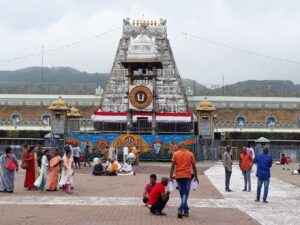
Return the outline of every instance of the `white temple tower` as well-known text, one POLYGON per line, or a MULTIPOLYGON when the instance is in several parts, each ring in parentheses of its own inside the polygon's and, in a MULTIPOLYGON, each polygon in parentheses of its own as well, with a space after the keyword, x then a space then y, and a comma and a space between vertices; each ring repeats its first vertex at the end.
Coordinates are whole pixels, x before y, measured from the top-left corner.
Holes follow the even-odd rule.
POLYGON ((107 82, 100 107, 94 113, 92 117, 96 130, 104 132, 138 133, 139 134, 144 133, 161 134, 165 133, 180 134, 188 134, 192 132, 193 128, 192 114, 189 109, 185 92, 174 58, 167 35, 167 31, 166 20, 160 19, 159 22, 155 21, 136 20, 131 22, 129 18, 123 21, 123 34, 119 44, 108 82, 107 82))

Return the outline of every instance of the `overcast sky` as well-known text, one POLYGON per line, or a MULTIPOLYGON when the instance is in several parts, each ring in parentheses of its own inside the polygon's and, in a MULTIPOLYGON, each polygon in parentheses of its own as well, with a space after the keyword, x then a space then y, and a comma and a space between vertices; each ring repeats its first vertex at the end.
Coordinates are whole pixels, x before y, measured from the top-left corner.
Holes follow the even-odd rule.
MULTIPOLYGON (((167 19, 168 35, 180 73, 182 77, 194 79, 203 84, 221 84, 223 75, 227 84, 250 79, 269 79, 290 80, 300 84, 300 0, 247 0, 242 1, 236 0, 151 0, 146 1, 136 0, 13 0, 0 0, 0 70, 12 70, 25 67, 41 65, 41 57, 31 57, 24 60, 15 60, 3 63, 3 60, 40 52, 43 46, 46 51, 63 45, 81 40, 122 26, 122 19, 128 17, 135 19, 154 19, 162 18, 167 19), (239 48, 289 60, 298 61, 299 63, 290 63, 267 59, 253 55, 242 53, 207 43, 201 40, 182 35, 177 31, 182 31, 200 36, 212 41, 218 42, 239 48)), ((120 29, 110 34, 102 36, 87 43, 54 54, 44 56, 44 66, 70 66, 82 71, 93 72, 109 72, 111 68, 121 33, 120 29)))

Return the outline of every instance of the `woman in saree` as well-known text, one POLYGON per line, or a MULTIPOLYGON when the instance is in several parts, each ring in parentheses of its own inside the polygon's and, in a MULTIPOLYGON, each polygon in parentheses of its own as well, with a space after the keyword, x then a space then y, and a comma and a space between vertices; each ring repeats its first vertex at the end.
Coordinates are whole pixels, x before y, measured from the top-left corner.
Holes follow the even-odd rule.
POLYGON ((46 149, 42 151, 43 155, 41 159, 41 165, 40 174, 38 178, 36 180, 34 184, 36 188, 40 188, 43 192, 46 184, 46 183, 48 172, 48 160, 47 155, 49 151, 49 149, 46 149))
POLYGON ((63 189, 65 189, 66 184, 69 183, 71 184, 71 187, 73 187, 73 167, 72 169, 73 159, 72 154, 70 150, 68 150, 62 160, 62 167, 61 178, 59 183, 59 187, 60 187, 63 189))
POLYGON ((25 179, 24 183, 24 187, 30 190, 33 188, 34 188, 35 177, 35 173, 34 152, 34 148, 32 145, 24 155, 24 159, 23 160, 27 162, 28 165, 26 169, 25 179))
POLYGON ((18 164, 17 160, 15 156, 12 152, 12 149, 9 147, 7 147, 5 153, 0 158, 0 192, 5 192, 12 193, 14 190, 14 177, 15 171, 19 171, 18 170, 18 164), (15 170, 14 170, 13 166, 11 169, 8 165, 10 163, 14 163, 15 165, 15 170))
POLYGON ((52 157, 49 163, 48 174, 48 176, 46 184, 46 190, 49 191, 57 191, 58 180, 59 174, 61 167, 60 168, 61 160, 62 160, 60 156, 59 155, 58 149, 55 149, 54 152, 53 159, 52 157))

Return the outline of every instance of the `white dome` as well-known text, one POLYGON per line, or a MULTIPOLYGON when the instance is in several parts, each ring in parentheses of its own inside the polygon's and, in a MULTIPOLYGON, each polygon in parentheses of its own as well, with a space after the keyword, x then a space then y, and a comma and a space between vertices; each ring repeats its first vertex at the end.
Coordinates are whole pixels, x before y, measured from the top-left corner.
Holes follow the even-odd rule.
POLYGON ((145 58, 157 58, 157 48, 155 44, 155 40, 144 34, 140 34, 142 35, 139 35, 135 38, 131 38, 128 49, 128 52, 127 59, 131 59, 136 58, 140 59, 145 58))
POLYGON ((153 43, 151 38, 148 36, 144 34, 141 34, 139 35, 135 38, 131 40, 131 43, 132 45, 137 44, 137 45, 144 44, 149 44, 151 45, 153 43))

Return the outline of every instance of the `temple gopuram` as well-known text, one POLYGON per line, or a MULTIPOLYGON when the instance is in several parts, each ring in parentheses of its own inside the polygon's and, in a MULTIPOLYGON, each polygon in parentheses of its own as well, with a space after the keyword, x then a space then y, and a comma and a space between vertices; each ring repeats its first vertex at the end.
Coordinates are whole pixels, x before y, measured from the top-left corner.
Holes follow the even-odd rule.
POLYGON ((123 21, 123 33, 119 43, 107 85, 102 98, 100 107, 95 111, 92 117, 94 124, 95 130, 100 131, 105 133, 118 132, 129 134, 191 134, 193 131, 193 115, 189 109, 186 95, 167 35, 167 29, 166 20, 160 19, 159 21, 133 20, 127 19, 123 21))

